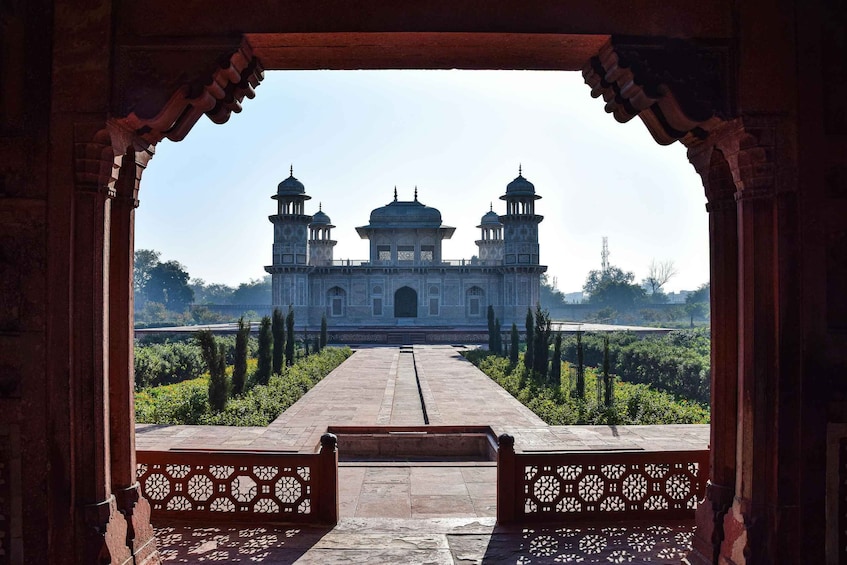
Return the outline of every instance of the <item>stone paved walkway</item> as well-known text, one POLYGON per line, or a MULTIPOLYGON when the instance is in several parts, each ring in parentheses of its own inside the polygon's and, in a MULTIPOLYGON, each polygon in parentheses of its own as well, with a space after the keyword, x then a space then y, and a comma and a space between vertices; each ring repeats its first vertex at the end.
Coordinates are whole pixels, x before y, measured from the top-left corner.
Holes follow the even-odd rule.
MULTIPOLYGON (((573 530, 560 528, 535 535, 535 530, 494 530, 496 465, 487 461, 397 462, 348 461, 339 465, 340 525, 330 531, 311 528, 168 528, 160 530, 163 549, 169 562, 194 563, 209 561, 257 561, 267 563, 501 563, 561 563, 579 554, 588 563, 609 558, 631 563, 666 563, 658 557, 678 555, 690 534, 690 526, 681 526, 670 535, 631 530, 645 561, 626 560, 638 554, 614 528, 573 530)), ((414 365, 411 351, 394 347, 362 348, 266 428, 246 427, 137 425, 136 443, 138 450, 197 449, 264 450, 314 452, 328 426, 424 425, 424 409, 431 425, 490 426, 496 434, 507 432, 516 437, 516 449, 526 451, 624 449, 705 449, 708 443, 709 426, 549 426, 468 362, 451 346, 414 346, 414 365)))

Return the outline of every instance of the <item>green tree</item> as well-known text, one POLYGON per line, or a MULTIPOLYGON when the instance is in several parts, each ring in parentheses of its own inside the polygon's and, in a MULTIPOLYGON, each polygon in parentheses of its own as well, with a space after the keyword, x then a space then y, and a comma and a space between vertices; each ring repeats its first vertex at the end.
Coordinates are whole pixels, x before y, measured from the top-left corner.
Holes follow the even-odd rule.
POLYGON ((524 364, 527 370, 531 371, 533 367, 534 342, 533 338, 534 318, 532 310, 528 308, 525 321, 526 337, 526 349, 524 357, 524 364))
POLYGON ((585 377, 584 354, 582 336, 583 332, 578 330, 576 334, 577 346, 577 365, 576 388, 576 395, 578 399, 585 400, 585 377))
POLYGON ((148 300, 164 304, 169 311, 183 312, 193 300, 194 294, 188 284, 189 275, 185 267, 176 261, 168 261, 164 263, 158 262, 149 272, 149 277, 144 287, 145 293, 148 300))
POLYGON ((269 304, 272 302, 271 298, 271 275, 267 275, 260 279, 251 280, 246 283, 242 283, 234 290, 231 300, 231 304, 256 305, 269 304))
POLYGON ((613 401, 613 378, 609 371, 610 362, 609 355, 609 339, 608 334, 605 334, 603 338, 603 360, 602 371, 605 394, 604 398, 606 407, 611 408, 613 401))
POLYGON ((272 315, 272 332, 273 342, 272 365, 274 374, 280 374, 282 370, 284 355, 285 336, 284 317, 279 308, 274 308, 272 315))
POLYGON ((325 313, 322 316, 320 330, 320 335, 319 346, 321 350, 326 347, 328 339, 327 328, 327 321, 325 313))
POLYGON ((289 304, 289 309, 286 318, 286 330, 287 328, 286 337, 286 364, 291 367, 294 364, 295 350, 295 345, 294 324, 295 324, 293 307, 289 304))
POLYGON ((540 280, 540 302, 543 308, 550 310, 554 308, 565 307, 566 303, 564 294, 557 287, 557 282, 555 277, 551 279, 546 273, 541 275, 540 280))
POLYGON ((533 332, 533 350, 532 369, 541 381, 545 381, 548 374, 548 362, 551 331, 551 320, 548 312, 542 308, 539 302, 536 306, 534 331, 533 332))
POLYGON ((510 349, 510 362, 513 366, 517 365, 519 357, 519 333, 516 324, 513 322, 511 330, 510 349))
POLYGON ((240 394, 243 392, 246 379, 247 369, 248 347, 249 337, 251 326, 250 322, 245 320, 242 315, 238 321, 235 345, 235 354, 232 383, 234 394, 240 394))
POLYGON ((241 394, 244 390, 244 384, 247 380, 247 347, 250 342, 250 322, 245 320, 243 315, 238 320, 238 330, 235 334, 235 358, 232 370, 232 391, 236 394, 241 394))
POLYGON ((210 330, 202 330, 197 333, 197 340, 201 348, 202 354, 209 370, 208 397, 210 407, 217 412, 223 411, 229 398, 231 385, 226 375, 225 346, 217 343, 210 330))
POLYGON ((695 318, 704 318, 709 314, 710 300, 710 282, 702 284, 697 290, 688 294, 686 298, 684 309, 690 320, 690 327, 694 328, 694 322, 695 318))
POLYGON ((609 307, 619 310, 629 310, 644 302, 646 298, 646 292, 638 285, 634 284, 634 274, 630 272, 625 272, 617 267, 611 266, 606 271, 594 270, 590 271, 583 289, 585 293, 589 295, 589 303, 605 307, 609 307))
POLYGON ((261 319, 258 338, 258 359, 256 373, 256 382, 263 385, 269 382, 272 370, 272 339, 271 320, 269 316, 265 316, 261 319))
POLYGON ((551 375, 551 383, 557 391, 561 386, 561 351, 562 337, 560 332, 556 332, 554 343, 554 347, 553 356, 551 364, 550 377, 551 375))
POLYGON ((501 330, 501 326, 499 318, 495 318, 494 329, 494 352, 498 355, 502 355, 503 349, 501 330))
POLYGON ((147 249, 139 249, 134 252, 133 275, 133 287, 135 294, 135 309, 137 310, 142 308, 148 300, 146 292, 146 286, 150 278, 150 271, 158 264, 161 255, 158 251, 147 249))
POLYGON ((230 304, 235 288, 224 284, 214 283, 207 284, 203 279, 198 279, 192 278, 189 282, 189 286, 194 293, 194 304, 230 304))

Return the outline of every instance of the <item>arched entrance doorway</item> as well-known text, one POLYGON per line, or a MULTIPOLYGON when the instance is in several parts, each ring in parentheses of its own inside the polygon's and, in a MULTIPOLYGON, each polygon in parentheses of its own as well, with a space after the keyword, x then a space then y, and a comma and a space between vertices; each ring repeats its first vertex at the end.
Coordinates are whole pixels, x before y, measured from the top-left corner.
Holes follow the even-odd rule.
POLYGON ((417 307, 417 294, 415 290, 409 287, 405 286, 396 291, 394 297, 394 316, 397 318, 415 318, 418 316, 417 307))

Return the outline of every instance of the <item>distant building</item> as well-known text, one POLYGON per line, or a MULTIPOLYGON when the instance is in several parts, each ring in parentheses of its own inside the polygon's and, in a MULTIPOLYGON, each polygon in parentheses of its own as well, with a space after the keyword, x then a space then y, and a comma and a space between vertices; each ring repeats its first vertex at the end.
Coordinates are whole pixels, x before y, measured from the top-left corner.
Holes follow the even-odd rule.
POLYGON ((681 304, 685 303, 686 299, 693 291, 682 290, 677 292, 671 292, 666 294, 668 303, 677 304, 681 304))
POLYGON ((355 228, 360 237, 370 241, 369 258, 361 260, 335 260, 332 251, 338 241, 332 239, 332 222, 321 206, 314 215, 306 215, 305 202, 311 198, 291 170, 290 176, 281 182, 273 199, 277 201, 277 213, 268 217, 274 227, 272 265, 264 268, 272 277, 272 300, 274 306, 285 310, 292 305, 298 325, 317 325, 325 314, 330 326, 476 326, 486 324, 488 304, 492 305, 503 326, 524 322, 527 309, 539 300, 540 276, 548 267, 540 265, 538 226, 544 216, 535 214, 534 203, 539 198, 532 184, 520 174, 509 184, 500 199, 506 202, 506 213, 500 216, 491 209, 483 215, 479 225, 478 254, 470 259, 448 261, 442 258, 442 241, 451 238, 456 228, 442 225, 441 212, 418 201, 416 188, 413 201, 398 201, 396 187, 393 201, 372 211, 367 225, 355 228))

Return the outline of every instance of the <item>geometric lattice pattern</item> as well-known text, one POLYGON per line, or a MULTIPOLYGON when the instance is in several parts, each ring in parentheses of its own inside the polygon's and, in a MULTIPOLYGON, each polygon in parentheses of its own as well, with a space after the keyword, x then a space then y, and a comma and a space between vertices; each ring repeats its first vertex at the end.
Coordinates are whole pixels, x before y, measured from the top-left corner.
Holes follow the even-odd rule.
POLYGON ((580 452, 540 454, 517 453, 515 457, 521 483, 516 491, 523 496, 522 510, 525 518, 551 519, 620 518, 664 517, 669 518, 692 517, 697 504, 704 496, 708 465, 708 451, 667 451, 663 452, 580 452))
POLYGON ((186 518, 201 515, 206 518, 240 519, 259 515, 265 522, 292 521, 308 517, 312 510, 312 464, 314 456, 303 454, 281 454, 185 452, 138 452, 138 479, 143 493, 156 515, 186 518))

